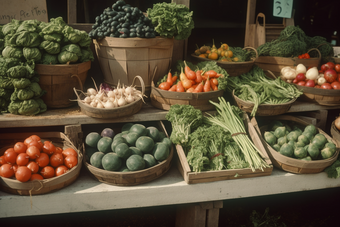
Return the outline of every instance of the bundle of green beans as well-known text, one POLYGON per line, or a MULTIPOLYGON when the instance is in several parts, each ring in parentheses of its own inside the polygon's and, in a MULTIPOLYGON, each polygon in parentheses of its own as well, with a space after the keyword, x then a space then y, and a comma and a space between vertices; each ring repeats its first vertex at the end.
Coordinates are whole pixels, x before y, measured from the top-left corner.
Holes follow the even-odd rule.
POLYGON ((259 105, 264 104, 281 104, 286 103, 298 97, 304 93, 299 90, 295 86, 284 81, 279 77, 275 79, 268 78, 265 74, 263 70, 259 67, 255 65, 249 72, 241 75, 237 77, 229 77, 228 79, 227 88, 231 93, 234 89, 234 95, 243 100, 254 103, 254 107, 251 113, 251 116, 255 116, 259 105))

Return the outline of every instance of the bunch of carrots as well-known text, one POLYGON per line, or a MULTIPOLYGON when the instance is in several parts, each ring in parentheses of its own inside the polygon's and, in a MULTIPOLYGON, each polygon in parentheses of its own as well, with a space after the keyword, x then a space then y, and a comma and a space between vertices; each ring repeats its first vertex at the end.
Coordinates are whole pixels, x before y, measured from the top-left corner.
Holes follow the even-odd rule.
POLYGON ((160 83, 158 87, 163 90, 179 92, 183 92, 196 93, 214 91, 218 90, 218 82, 217 78, 222 75, 217 73, 216 71, 212 70, 205 71, 197 69, 196 71, 192 70, 184 61, 185 66, 183 73, 183 69, 181 66, 181 72, 179 76, 179 82, 176 84, 174 83, 178 80, 177 76, 172 76, 172 72, 171 74, 170 70, 167 76, 167 81, 160 83))

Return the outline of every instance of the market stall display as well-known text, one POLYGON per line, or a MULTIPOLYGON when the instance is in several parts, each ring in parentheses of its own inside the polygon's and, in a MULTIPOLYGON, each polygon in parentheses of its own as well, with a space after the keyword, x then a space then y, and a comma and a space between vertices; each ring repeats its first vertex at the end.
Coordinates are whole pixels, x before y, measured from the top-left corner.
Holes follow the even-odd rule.
POLYGON ((263 139, 265 142, 266 150, 274 165, 276 167, 288 172, 301 174, 306 173, 317 173, 322 171, 336 161, 338 157, 340 149, 336 141, 320 129, 298 118, 287 115, 282 115, 271 118, 270 124, 261 125, 259 129, 263 139))
POLYGON ((145 92, 145 85, 143 79, 139 76, 135 76, 134 80, 132 81, 132 85, 128 86, 118 83, 117 89, 107 84, 102 83, 98 89, 96 85, 95 86, 96 89, 92 88, 87 89, 87 92, 85 93, 81 90, 73 89, 77 96, 77 102, 80 107, 82 112, 89 116, 96 118, 116 118, 124 116, 128 116, 137 113, 141 109, 144 102, 145 92), (135 88, 135 83, 137 77, 140 82, 142 91, 140 91, 135 88))
POLYGON ((23 195, 38 195, 53 192, 69 185, 77 179, 81 169, 83 156, 80 150, 79 151, 65 134, 58 132, 35 132, 33 133, 11 133, 1 134, 1 144, 7 145, 0 149, 1 158, 0 177, 1 175, 0 186, 1 190, 9 193, 23 195))
POLYGON ((210 110, 215 108, 208 100, 217 101, 217 98, 222 96, 227 82, 228 74, 225 70, 216 64, 216 62, 202 62, 196 65, 185 61, 179 61, 177 64, 177 72, 173 73, 170 71, 158 81, 154 80, 152 84, 150 97, 152 106, 160 109, 169 110, 171 105, 178 104, 191 105, 201 110, 210 110))
POLYGON ((330 131, 333 138, 338 144, 339 148, 340 146, 340 117, 337 117, 332 123, 330 131))
POLYGON ((112 185, 123 186, 130 186, 145 183, 156 179, 166 173, 170 168, 173 155, 173 147, 162 121, 147 127, 143 124, 135 123, 127 123, 122 126, 119 133, 115 134, 114 132, 109 135, 105 135, 105 130, 111 130, 107 128, 103 130, 101 134, 94 132, 87 134, 85 140, 85 154, 84 164, 89 171, 98 181, 112 185))

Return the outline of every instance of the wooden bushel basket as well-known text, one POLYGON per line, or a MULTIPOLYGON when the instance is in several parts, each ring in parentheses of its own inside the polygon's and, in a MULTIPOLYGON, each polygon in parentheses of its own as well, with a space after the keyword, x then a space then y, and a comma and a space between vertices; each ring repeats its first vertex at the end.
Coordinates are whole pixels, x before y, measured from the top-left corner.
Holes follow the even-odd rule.
POLYGON ((265 71, 269 70, 270 71, 274 73, 276 77, 280 76, 281 69, 284 67, 288 66, 292 68, 294 68, 299 64, 303 64, 306 68, 313 67, 319 67, 321 62, 321 55, 320 51, 316 48, 311 48, 313 49, 308 50, 307 54, 308 53, 314 50, 318 52, 319 56, 318 58, 302 59, 300 59, 296 57, 292 58, 286 57, 280 57, 264 56, 260 56, 255 60, 255 64, 257 65, 265 71))
POLYGON ((333 121, 331 127, 330 131, 333 138, 337 143, 337 144, 340 148, 340 132, 335 126, 335 121, 333 121))
MULTIPOLYGON (((128 116, 132 115, 140 111, 143 105, 143 99, 141 98, 133 102, 121 107, 112 108, 112 109, 99 108, 93 107, 81 101, 85 98, 84 94, 82 93, 78 94, 77 90, 75 88, 74 91, 76 93, 77 97, 78 104, 81 108, 81 112, 91 117, 96 118, 116 118, 128 116)), ((132 86, 133 85, 135 84, 135 79, 138 78, 140 82, 142 89, 142 93, 144 96, 145 90, 145 85, 141 77, 140 76, 136 76, 132 82, 132 86)))
POLYGON ((180 92, 166 91, 155 87, 154 83, 152 82, 150 98, 151 100, 151 104, 155 107, 159 109, 168 110, 170 109, 171 105, 177 104, 184 105, 191 105, 195 108, 204 111, 210 110, 214 110, 215 106, 208 101, 218 102, 218 97, 222 96, 224 91, 222 90, 213 91, 207 92, 194 93, 180 92))
POLYGON ((325 89, 310 87, 302 86, 295 84, 294 84, 298 89, 303 91, 303 95, 301 95, 298 99, 303 101, 317 103, 320 105, 331 106, 336 106, 340 105, 340 90, 334 89, 325 89))
POLYGON ((250 122, 248 117, 246 113, 244 113, 243 121, 244 121, 246 131, 256 147, 259 149, 261 157, 264 159, 269 166, 268 168, 264 168, 263 170, 257 169, 253 172, 251 168, 237 169, 230 169, 215 171, 209 171, 195 172, 191 171, 189 164, 183 149, 181 145, 176 145, 176 148, 178 156, 178 161, 177 166, 180 172, 187 184, 191 184, 211 182, 217 181, 238 179, 247 178, 266 176, 271 175, 273 168, 272 163, 266 152, 263 144, 256 131, 254 127, 250 122))
POLYGON ((46 91, 46 94, 42 96, 42 98, 46 105, 50 108, 64 108, 69 107, 76 104, 71 100, 76 98, 73 89, 75 87, 79 89, 83 90, 83 86, 86 80, 88 70, 91 68, 91 61, 75 64, 60 64, 50 65, 40 64, 36 64, 35 70, 40 77, 39 85, 40 85, 42 89, 46 91))
MULTIPOLYGON (((334 155, 330 158, 323 160, 318 160, 306 161, 293 158, 285 156, 281 154, 272 148, 264 139, 262 135, 268 129, 268 125, 263 126, 259 128, 254 117, 251 121, 260 134, 262 140, 265 145, 266 150, 273 163, 275 167, 288 172, 300 174, 306 174, 317 173, 321 172, 326 168, 331 165, 337 160, 339 153, 340 149, 338 143, 322 130, 318 128, 318 132, 324 135, 326 139, 336 144, 337 149, 334 155)), ((298 118, 292 116, 286 115, 282 115, 280 116, 276 116, 267 120, 280 120, 294 122, 301 125, 308 126, 306 125, 310 124, 298 118)))
MULTIPOLYGON (((160 37, 150 38, 122 38, 106 37, 100 40, 93 40, 96 52, 99 62, 101 70, 104 76, 104 82, 114 86, 118 85, 118 80, 122 84, 131 85, 135 75, 140 75, 143 79, 146 86, 146 95, 150 95, 151 87, 150 89, 153 73, 155 68, 157 65, 157 71, 154 77, 157 80, 167 74, 167 73, 171 67, 174 39, 160 37)), ((140 86, 138 83, 136 87, 140 86)))
POLYGON ((255 51, 256 55, 256 58, 251 61, 241 62, 228 62, 212 60, 207 58, 202 58, 197 56, 193 54, 191 56, 195 58, 196 60, 201 61, 216 61, 218 66, 219 66, 227 71, 228 75, 232 77, 234 76, 238 76, 245 73, 249 72, 252 68, 254 64, 256 59, 258 58, 258 54, 256 49, 252 47, 246 47, 243 49, 249 49, 255 51))
POLYGON ((9 145, 0 149, 0 156, 5 152, 7 148, 13 147, 16 142, 22 141, 33 134, 37 135, 44 140, 51 140, 54 144, 63 148, 64 149, 68 148, 72 148, 77 151, 78 155, 78 164, 66 173, 59 176, 48 179, 23 182, 21 182, 13 178, 0 177, 0 189, 5 192, 13 194, 24 195, 39 195, 53 192, 63 188, 69 185, 75 181, 79 175, 82 165, 83 154, 76 148, 66 135, 60 132, 35 132, 33 133, 10 133, 0 134, 1 144, 7 143, 5 144, 9 145))
MULTIPOLYGON (((160 177, 166 173, 170 169, 174 151, 173 145, 168 158, 160 163, 152 167, 142 170, 138 171, 124 172, 109 171, 102 169, 97 168, 88 163, 84 157, 83 162, 85 166, 94 178, 103 183, 119 186, 130 186, 137 185, 149 182, 154 180, 160 177)), ((164 132, 168 138, 168 135, 162 122, 160 120, 159 125, 159 130, 164 132)))
MULTIPOLYGON (((289 110, 292 105, 296 100, 296 99, 297 98, 293 99, 289 102, 281 104, 263 104, 259 105, 256 114, 256 116, 271 116, 280 115, 285 113, 289 110)), ((254 105, 254 103, 242 100, 235 95, 233 90, 232 94, 235 101, 238 107, 248 113, 251 113, 253 109, 254 105)))

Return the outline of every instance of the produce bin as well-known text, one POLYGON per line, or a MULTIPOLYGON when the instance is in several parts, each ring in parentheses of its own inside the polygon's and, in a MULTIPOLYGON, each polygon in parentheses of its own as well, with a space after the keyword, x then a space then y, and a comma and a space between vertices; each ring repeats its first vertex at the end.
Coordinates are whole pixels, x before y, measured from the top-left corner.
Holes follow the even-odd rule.
MULTIPOLYGON (((173 46, 174 40, 169 38, 155 37, 157 38, 122 38, 106 37, 99 40, 93 40, 95 47, 101 70, 104 76, 104 82, 114 86, 115 86, 119 83, 126 85, 131 85, 133 79, 136 75, 140 75, 144 80, 146 87, 146 95, 149 96, 151 89, 151 82, 153 77, 156 81, 165 75, 166 75, 171 67, 172 61, 173 46)), ((137 84, 136 88, 140 88, 141 84, 137 84)))
MULTIPOLYGON (((309 161, 301 160, 285 156, 281 154, 275 150, 264 140, 263 136, 261 136, 261 141, 262 139, 264 146, 265 144, 265 149, 273 163, 275 167, 280 169, 291 173, 304 174, 318 173, 323 171, 327 167, 331 165, 336 161, 339 154, 340 148, 336 141, 323 131, 319 128, 317 128, 318 132, 324 135, 327 140, 333 142, 337 147, 336 151, 332 157, 327 159, 321 160, 315 160, 309 161)), ((287 115, 278 116, 266 118, 266 122, 270 122, 272 120, 287 121, 297 123, 297 124, 306 126, 310 124, 296 117, 291 116, 287 115)), ((252 122, 255 127, 260 135, 262 135, 268 129, 268 125, 264 125, 259 127, 255 118, 253 118, 252 122)))
POLYGON ((217 181, 247 178, 265 176, 271 175, 273 168, 271 161, 266 152, 263 144, 254 127, 250 122, 248 116, 244 113, 244 120, 246 131, 256 147, 260 150, 260 154, 265 161, 270 167, 264 168, 262 172, 262 170, 257 169, 253 172, 251 168, 238 169, 234 169, 215 171, 209 171, 195 172, 191 171, 190 167, 183 149, 181 145, 176 145, 176 148, 179 159, 177 165, 180 172, 184 179, 187 184, 191 184, 211 182, 217 181))
POLYGON ((46 105, 50 108, 64 108, 72 106, 76 104, 76 102, 70 100, 75 100, 76 96, 73 90, 74 87, 83 90, 83 86, 86 80, 88 70, 91 68, 91 61, 75 64, 58 64, 54 65, 36 64, 35 70, 40 77, 39 85, 40 85, 42 89, 46 91, 46 94, 42 96, 42 98, 46 105))
POLYGON ((82 165, 82 151, 78 150, 65 134, 58 132, 35 132, 31 133, 8 133, 0 134, 0 144, 5 145, 4 147, 0 148, 0 155, 3 155, 7 148, 12 147, 17 142, 23 142, 25 138, 26 138, 34 134, 39 136, 43 140, 48 140, 52 141, 54 145, 58 146, 64 149, 69 148, 73 148, 78 154, 78 164, 67 172, 59 176, 47 179, 30 181, 25 182, 21 182, 15 179, 10 178, 0 177, 0 190, 9 193, 13 194, 26 195, 37 195, 49 193, 53 192, 66 187, 71 184, 76 180, 79 175, 82 165))
POLYGON ((333 121, 331 127, 330 131, 333 138, 337 143, 337 144, 340 148, 340 131, 336 128, 335 123, 335 121, 333 121))
POLYGON ((311 87, 296 85, 298 84, 294 84, 298 89, 303 91, 303 94, 297 99, 306 102, 316 103, 320 105, 331 106, 336 106, 340 105, 340 90, 336 89, 324 89, 311 87))
MULTIPOLYGON (((83 160, 84 165, 93 177, 100 182, 112 185, 119 186, 130 186, 137 185, 149 182, 154 180, 160 177, 166 173, 170 169, 172 161, 174 151, 174 147, 172 145, 168 158, 154 166, 141 170, 128 172, 110 171, 98 168, 94 166, 89 163, 89 157, 86 156, 86 152, 84 148, 84 154, 85 158, 83 160)), ((158 122, 153 124, 151 124, 164 133, 168 137, 167 131, 166 131, 165 127, 161 121, 158 122)))

